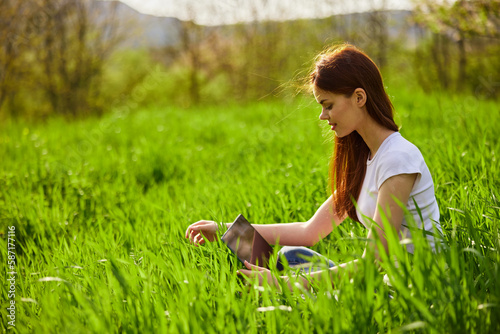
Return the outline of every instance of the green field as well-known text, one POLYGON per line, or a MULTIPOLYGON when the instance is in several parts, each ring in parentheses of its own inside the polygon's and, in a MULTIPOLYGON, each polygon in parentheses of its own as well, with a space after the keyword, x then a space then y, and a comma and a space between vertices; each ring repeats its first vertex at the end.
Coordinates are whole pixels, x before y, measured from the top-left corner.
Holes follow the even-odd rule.
MULTIPOLYGON (((389 87, 403 136, 419 146, 433 175, 445 236, 445 246, 440 254, 432 254, 416 234, 419 250, 411 257, 399 251, 399 268, 383 262, 380 274, 373 263, 362 264, 358 274, 318 283, 312 291, 280 292, 272 287, 256 288, 242 283, 235 271, 242 266, 220 241, 195 248, 183 238, 188 224, 203 219, 230 222, 240 213, 256 224, 307 220, 328 196, 328 163, 332 145, 332 133, 318 119, 320 110, 312 98, 299 98, 290 102, 257 102, 252 104, 180 109, 169 107, 130 112, 112 112, 103 118, 72 122, 52 118, 44 124, 29 124, 14 120, 0 126, 0 217, 2 276, 2 330, 15 333, 123 333, 227 332, 300 333, 376 333, 410 331, 429 333, 492 333, 500 331, 500 228, 500 144, 498 126, 500 122, 499 103, 475 99, 471 96, 425 95, 419 92, 389 87), (14 225, 17 262, 15 270, 15 327, 7 330, 8 280, 7 236, 10 227, 14 225), (390 284, 382 282, 386 273, 390 284)), ((364 249, 366 232, 359 224, 348 221, 313 248, 339 263, 360 257, 364 249)))

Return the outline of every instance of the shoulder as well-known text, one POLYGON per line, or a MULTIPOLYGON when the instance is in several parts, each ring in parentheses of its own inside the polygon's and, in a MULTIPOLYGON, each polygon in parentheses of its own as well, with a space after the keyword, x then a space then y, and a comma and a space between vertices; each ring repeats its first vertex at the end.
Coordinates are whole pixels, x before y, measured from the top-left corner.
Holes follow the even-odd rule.
POLYGON ((393 176, 403 174, 422 174, 426 168, 424 159, 419 149, 413 144, 397 133, 392 136, 387 143, 380 148, 381 151, 377 153, 375 166, 377 186, 380 187, 384 181, 393 176))
POLYGON ((384 144, 380 149, 380 154, 387 158, 394 155, 401 156, 414 156, 416 155, 421 156, 420 150, 412 143, 406 139, 398 132, 397 132, 389 136, 384 144))
POLYGON ((393 163, 399 164, 404 163, 410 163, 413 161, 420 161, 424 159, 419 149, 414 144, 407 140, 398 133, 384 146, 381 152, 380 157, 383 159, 380 159, 380 163, 384 164, 393 163))

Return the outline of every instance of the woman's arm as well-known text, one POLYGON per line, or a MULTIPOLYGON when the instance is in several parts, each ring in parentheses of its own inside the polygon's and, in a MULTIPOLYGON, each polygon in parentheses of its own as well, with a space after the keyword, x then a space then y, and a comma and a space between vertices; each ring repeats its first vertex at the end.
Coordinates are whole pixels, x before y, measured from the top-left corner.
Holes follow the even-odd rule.
MULTIPOLYGON (((398 235, 404 215, 404 209, 397 203, 407 203, 416 178, 417 174, 402 174, 391 177, 384 182, 379 190, 379 194, 377 200, 377 208, 373 218, 380 228, 373 227, 368 234, 368 239, 374 239, 374 233, 377 233, 384 247, 383 251, 388 252, 387 241, 385 237, 385 228, 382 219, 382 215, 386 216, 391 226, 398 235)), ((264 280, 278 287, 279 285, 278 280, 274 277, 268 269, 245 263, 246 269, 239 270, 240 274, 250 277, 259 277, 259 283, 263 283, 264 280)), ((356 259, 333 267, 328 270, 330 277, 338 276, 344 270, 355 271, 360 260, 356 259)), ((296 280, 305 287, 309 287, 309 283, 307 279, 299 276, 294 278, 286 276, 279 277, 284 280, 290 289, 292 288, 292 282, 296 280)), ((324 276, 324 271, 317 271, 309 274, 310 278, 314 280, 319 280, 324 276)), ((375 247, 375 243, 369 241, 365 250, 364 258, 368 247, 375 247)), ((379 254, 380 250, 375 249, 376 258, 380 260, 379 254)))
MULTIPOLYGON (((294 246, 312 246, 330 233, 333 229, 333 224, 338 225, 343 221, 344 217, 340 218, 334 213, 332 195, 320 207, 316 212, 311 219, 306 222, 287 223, 277 224, 251 224, 263 237, 269 244, 274 244, 294 246)), ((203 244, 206 240, 211 241, 215 240, 217 229, 217 223, 210 221, 199 221, 189 226, 185 235, 194 245, 203 244)), ((231 227, 231 223, 225 223, 227 228, 231 227)))
MULTIPOLYGON (((377 199, 377 207, 373 219, 378 226, 374 226, 368 233, 368 239, 374 240, 376 232, 384 249, 380 250, 376 247, 374 241, 368 241, 363 257, 364 259, 369 248, 374 248, 376 260, 380 260, 379 251, 384 251, 388 254, 388 248, 385 228, 390 226, 384 226, 382 217, 385 216, 396 234, 398 236, 404 216, 404 209, 397 203, 408 203, 409 197, 417 176, 417 174, 401 174, 389 178, 380 187, 377 199)), ((343 269, 350 268, 356 271, 358 259, 344 263, 329 269, 330 277, 338 276, 343 269)), ((322 271, 310 273, 311 278, 316 279, 320 279, 322 275, 322 271)), ((302 284, 307 288, 308 282, 304 277, 300 278, 302 284)), ((283 277, 288 282, 288 277, 283 277)))
POLYGON ((312 217, 307 222, 303 222, 280 224, 253 224, 254 228, 261 234, 268 243, 276 245, 287 246, 312 246, 325 237, 333 230, 333 224, 338 225, 344 220, 337 216, 333 209, 333 199, 331 195, 320 207, 312 217))
MULTIPOLYGON (((408 203, 409 197, 417 176, 417 174, 401 174, 388 178, 382 185, 379 190, 379 194, 377 200, 377 205, 373 220, 379 227, 375 226, 368 231, 368 239, 374 240, 376 232, 384 248, 382 251, 388 252, 388 248, 385 228, 382 217, 385 216, 389 222, 391 227, 398 236, 404 216, 404 209, 397 203, 408 203)), ((377 260, 381 260, 379 254, 381 250, 375 247, 375 243, 369 241, 365 250, 364 257, 369 247, 374 248, 377 260)))

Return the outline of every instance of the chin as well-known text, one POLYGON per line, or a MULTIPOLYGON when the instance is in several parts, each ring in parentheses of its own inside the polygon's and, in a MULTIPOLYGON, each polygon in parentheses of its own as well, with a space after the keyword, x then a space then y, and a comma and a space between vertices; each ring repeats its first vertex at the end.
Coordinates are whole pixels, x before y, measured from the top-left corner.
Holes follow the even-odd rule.
POLYGON ((355 131, 345 132, 340 132, 334 131, 336 137, 341 138, 345 137, 349 135, 355 131))

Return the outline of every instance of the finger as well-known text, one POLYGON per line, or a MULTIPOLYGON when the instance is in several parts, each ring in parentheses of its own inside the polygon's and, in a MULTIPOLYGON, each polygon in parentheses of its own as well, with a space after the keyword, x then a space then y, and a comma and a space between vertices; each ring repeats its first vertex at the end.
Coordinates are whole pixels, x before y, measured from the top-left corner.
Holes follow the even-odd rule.
POLYGON ((245 276, 245 278, 248 278, 253 275, 252 274, 251 270, 241 269, 237 271, 237 274, 241 276, 245 276))
POLYGON ((199 245, 201 240, 203 240, 203 238, 201 234, 199 232, 195 237, 193 242, 194 242, 195 245, 199 245))
POLYGON ((194 243, 195 238, 197 234, 195 233, 197 232, 191 231, 190 236, 189 234, 189 239, 190 243, 194 243))
POLYGON ((196 244, 199 245, 203 244, 205 243, 205 239, 203 235, 201 233, 199 234, 198 235, 198 236, 196 244))
POLYGON ((260 267, 260 266, 249 263, 246 259, 244 263, 247 268, 251 270, 259 271, 263 271, 266 269, 262 267, 260 267))
POLYGON ((201 225, 202 225, 200 221, 198 221, 188 226, 188 227, 185 234, 187 239, 188 235, 194 231, 199 231, 200 224, 201 225))
POLYGON ((193 233, 197 231, 192 225, 188 227, 186 231, 185 236, 186 238, 190 238, 188 237, 193 233))
POLYGON ((187 239, 187 237, 188 237, 190 233, 193 233, 193 231, 197 231, 198 223, 194 223, 190 225, 189 225, 187 229, 185 234, 187 239))
POLYGON ((252 270, 252 264, 250 264, 246 259, 244 262, 245 267, 249 270, 252 270))
POLYGON ((199 233, 200 232, 196 230, 192 230, 190 234, 190 235, 189 239, 191 243, 193 243, 195 238, 199 233))

